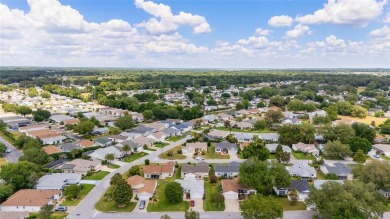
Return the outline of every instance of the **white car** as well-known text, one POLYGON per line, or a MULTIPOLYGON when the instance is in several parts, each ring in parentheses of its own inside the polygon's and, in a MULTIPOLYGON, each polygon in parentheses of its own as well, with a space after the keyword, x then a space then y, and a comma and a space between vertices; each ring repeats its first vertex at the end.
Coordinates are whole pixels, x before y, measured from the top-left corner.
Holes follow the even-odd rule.
POLYGON ((5 152, 7 153, 11 153, 11 152, 10 148, 7 148, 5 152))
POLYGON ((204 158, 200 156, 198 156, 194 159, 199 160, 204 160, 204 158))

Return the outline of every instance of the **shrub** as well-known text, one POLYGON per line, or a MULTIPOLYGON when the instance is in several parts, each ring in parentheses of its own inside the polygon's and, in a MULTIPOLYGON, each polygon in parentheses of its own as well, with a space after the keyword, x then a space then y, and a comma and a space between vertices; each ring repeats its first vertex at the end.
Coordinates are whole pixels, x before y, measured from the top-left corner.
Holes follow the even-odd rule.
POLYGON ((210 182, 214 184, 217 183, 218 177, 214 175, 215 176, 211 176, 210 178, 210 182))
POLYGON ((145 160, 145 165, 149 165, 150 164, 150 160, 148 159, 145 160))
POLYGON ((172 151, 168 151, 166 154, 168 155, 166 156, 172 157, 173 156, 173 152, 172 151))
POLYGON ((180 150, 177 150, 177 154, 182 154, 182 149, 178 149, 180 150))

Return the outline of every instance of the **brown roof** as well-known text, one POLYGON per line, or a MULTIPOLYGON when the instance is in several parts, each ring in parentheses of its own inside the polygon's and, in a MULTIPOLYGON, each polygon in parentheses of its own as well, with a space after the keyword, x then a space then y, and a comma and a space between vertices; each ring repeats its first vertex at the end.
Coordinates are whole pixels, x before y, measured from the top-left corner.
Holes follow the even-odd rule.
POLYGON ((41 139, 52 137, 56 137, 61 135, 49 129, 43 129, 45 130, 29 131, 28 133, 30 136, 37 137, 41 139))
POLYGON ((20 190, 7 199, 6 201, 1 204, 1 206, 42 206, 49 203, 52 197, 61 193, 61 190, 44 190, 26 189, 22 189, 24 190, 20 190))
POLYGON ((65 126, 67 124, 71 125, 79 123, 81 121, 77 118, 73 119, 65 120, 64 122, 65 126))
POLYGON ((167 163, 160 165, 150 165, 144 166, 144 173, 151 174, 155 173, 159 174, 167 172, 173 173, 174 169, 174 165, 176 165, 172 162, 167 162, 167 163))
POLYGON ((153 194, 156 188, 157 184, 157 180, 145 180, 143 181, 144 187, 140 188, 138 192, 138 193, 145 192, 150 193, 148 194, 153 194))
POLYGON ((78 145, 85 148, 88 147, 90 147, 94 145, 95 143, 89 140, 82 140, 76 144, 78 145))
POLYGON ((238 192, 238 178, 234 178, 236 179, 222 179, 221 181, 223 193, 231 191, 236 192, 238 192))
POLYGON ((63 152, 63 151, 60 147, 54 146, 45 146, 47 147, 43 147, 44 152, 50 155, 53 154, 61 152, 63 152))
POLYGON ((143 179, 145 178, 138 175, 133 175, 135 176, 132 176, 127 179, 127 183, 132 187, 135 187, 139 185, 140 184, 142 184, 145 179, 143 179))

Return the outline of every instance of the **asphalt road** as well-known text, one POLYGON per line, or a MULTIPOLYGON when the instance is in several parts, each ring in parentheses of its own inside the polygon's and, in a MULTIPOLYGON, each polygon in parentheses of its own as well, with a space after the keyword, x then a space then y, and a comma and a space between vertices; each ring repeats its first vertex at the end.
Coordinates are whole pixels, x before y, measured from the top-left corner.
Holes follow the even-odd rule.
POLYGON ((17 162, 22 155, 22 152, 18 150, 12 145, 10 143, 0 136, 0 142, 6 145, 11 151, 10 153, 6 153, 5 156, 5 158, 9 161, 7 162, 13 163, 17 162))

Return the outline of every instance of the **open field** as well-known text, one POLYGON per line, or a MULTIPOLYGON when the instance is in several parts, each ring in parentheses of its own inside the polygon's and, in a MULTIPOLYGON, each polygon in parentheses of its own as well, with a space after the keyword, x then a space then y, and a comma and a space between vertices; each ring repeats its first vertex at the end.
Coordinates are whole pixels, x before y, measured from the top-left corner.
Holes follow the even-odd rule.
POLYGON ((365 117, 367 118, 362 119, 357 117, 345 116, 338 116, 338 118, 343 119, 341 118, 349 119, 366 124, 370 125, 372 121, 375 121, 375 125, 378 126, 384 123, 388 118, 382 118, 370 116, 365 117))

